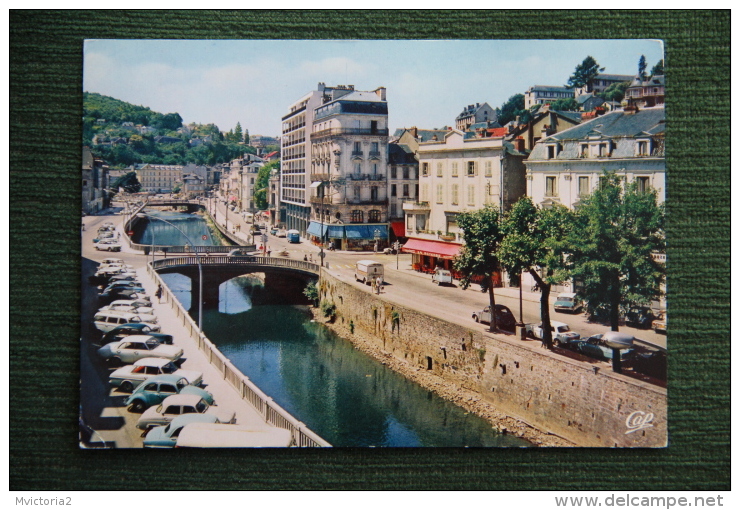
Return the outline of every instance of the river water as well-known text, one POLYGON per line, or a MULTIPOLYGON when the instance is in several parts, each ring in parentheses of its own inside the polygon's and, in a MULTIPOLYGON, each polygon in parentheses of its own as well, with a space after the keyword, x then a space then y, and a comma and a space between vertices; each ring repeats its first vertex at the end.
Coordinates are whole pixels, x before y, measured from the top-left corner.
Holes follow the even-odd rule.
MULTIPOLYGON (((243 276, 223 283, 220 288, 219 307, 204 310, 203 330, 206 334, 229 359, 263 391, 291 414, 334 446, 395 447, 433 446, 438 447, 480 447, 529 446, 527 442, 518 438, 498 434, 489 423, 414 383, 354 348, 350 342, 339 337, 322 325, 314 322, 305 307, 285 305, 259 305, 259 294, 270 292, 257 277, 243 276)), ((187 310, 190 306, 190 279, 178 274, 165 274, 163 278, 187 310)))

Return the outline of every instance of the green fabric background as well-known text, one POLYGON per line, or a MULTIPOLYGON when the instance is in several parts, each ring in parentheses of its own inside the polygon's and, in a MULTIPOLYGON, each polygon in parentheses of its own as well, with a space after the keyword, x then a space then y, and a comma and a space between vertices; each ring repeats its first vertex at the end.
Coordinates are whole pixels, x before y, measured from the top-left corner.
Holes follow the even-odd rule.
MULTIPOLYGON (((10 402, 10 489, 110 490, 115 489, 488 489, 730 489, 730 373, 729 369, 730 263, 730 11, 324 11, 10 11, 10 19, 10 402), (483 38, 649 38, 665 40, 668 96, 668 282, 671 319, 669 385, 670 447, 652 450, 574 449, 348 449, 301 451, 208 451, 204 452, 78 451, 77 444, 79 302, 79 237, 82 44, 85 38, 386 38, 440 39, 483 38)), ((586 55, 574 55, 574 66, 586 55)))

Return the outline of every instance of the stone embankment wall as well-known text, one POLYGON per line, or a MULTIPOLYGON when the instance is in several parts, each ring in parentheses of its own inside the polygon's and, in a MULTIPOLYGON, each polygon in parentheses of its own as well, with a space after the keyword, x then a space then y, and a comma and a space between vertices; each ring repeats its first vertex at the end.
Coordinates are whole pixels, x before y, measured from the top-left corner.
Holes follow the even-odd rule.
POLYGON ((539 342, 522 342, 509 336, 489 334, 481 324, 472 329, 444 321, 417 311, 390 303, 322 271, 319 287, 321 299, 335 303, 338 320, 352 331, 361 331, 371 337, 384 352, 419 368, 430 371, 451 383, 478 393, 503 413, 521 420, 542 431, 558 435, 580 446, 658 447, 667 446, 667 390, 613 372, 606 364, 595 365, 566 358, 541 348, 539 342))

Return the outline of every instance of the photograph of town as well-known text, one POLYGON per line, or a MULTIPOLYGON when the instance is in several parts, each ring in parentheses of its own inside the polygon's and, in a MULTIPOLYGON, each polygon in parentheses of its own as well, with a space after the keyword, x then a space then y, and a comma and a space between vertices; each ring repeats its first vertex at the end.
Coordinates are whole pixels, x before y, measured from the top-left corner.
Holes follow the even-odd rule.
POLYGON ((89 40, 84 44, 81 236, 81 362, 79 438, 80 448, 395 447, 663 447, 668 445, 665 199, 666 195, 664 47, 659 40, 89 40))

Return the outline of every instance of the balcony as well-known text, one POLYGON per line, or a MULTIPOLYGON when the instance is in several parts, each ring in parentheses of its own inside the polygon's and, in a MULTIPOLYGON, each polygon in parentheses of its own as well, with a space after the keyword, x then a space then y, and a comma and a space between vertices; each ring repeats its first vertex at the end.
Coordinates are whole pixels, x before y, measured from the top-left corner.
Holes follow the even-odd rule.
POLYGON ((404 200, 402 206, 404 211, 413 212, 426 212, 430 211, 430 206, 428 201, 419 202, 408 200, 404 200))
POLYGON ((336 136, 351 135, 360 135, 381 136, 386 137, 390 134, 388 129, 374 129, 336 128, 333 128, 315 132, 311 134, 312 141, 320 138, 336 136))
POLYGON ((380 158, 380 151, 375 151, 371 150, 370 152, 369 150, 368 156, 371 158, 380 158))
POLYGON ((346 174, 346 179, 352 181, 385 181, 385 175, 381 174, 361 174, 353 173, 351 174, 346 174))

